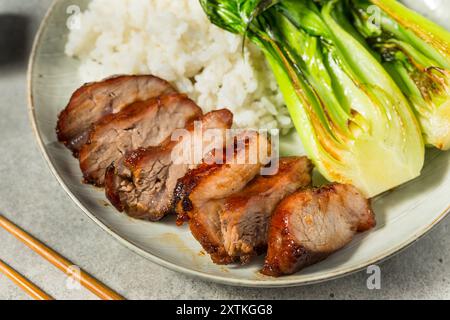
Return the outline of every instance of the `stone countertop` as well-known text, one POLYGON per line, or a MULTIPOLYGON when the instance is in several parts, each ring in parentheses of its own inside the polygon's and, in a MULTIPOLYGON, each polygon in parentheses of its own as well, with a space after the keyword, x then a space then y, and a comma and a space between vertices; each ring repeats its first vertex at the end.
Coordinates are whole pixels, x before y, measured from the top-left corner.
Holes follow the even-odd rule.
MULTIPOLYGON (((32 41, 41 20, 52 0, 1 0, 0 5, 0 206, 0 212, 27 230, 72 261, 129 299, 358 299, 450 299, 450 217, 444 221, 425 237, 398 255, 380 265, 382 278, 380 290, 369 290, 366 285, 368 274, 364 271, 326 283, 304 287, 280 289, 260 289, 236 288, 201 281, 163 268, 135 254, 117 242, 86 217, 63 190, 52 175, 41 155, 33 135, 27 112, 26 89, 26 75, 27 61, 32 41)), ((4 231, 0 230, 0 258, 29 278, 51 295, 59 299, 96 299, 93 295, 84 289, 67 290, 65 275, 60 272, 4 231)), ((27 295, 0 274, 0 299, 28 299, 27 295)))

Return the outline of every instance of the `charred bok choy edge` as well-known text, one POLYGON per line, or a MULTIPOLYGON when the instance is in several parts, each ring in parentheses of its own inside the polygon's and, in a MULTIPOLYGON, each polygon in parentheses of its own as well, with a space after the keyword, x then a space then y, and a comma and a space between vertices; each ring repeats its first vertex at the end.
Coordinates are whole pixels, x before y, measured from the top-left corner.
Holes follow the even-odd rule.
POLYGON ((396 84, 372 54, 337 22, 332 15, 336 1, 327 1, 320 7, 312 1, 285 0, 281 1, 247 0, 199 0, 206 14, 215 25, 234 33, 244 35, 263 50, 274 72, 297 130, 307 153, 327 180, 350 184, 357 187, 370 198, 414 178, 420 174, 424 161, 424 145, 419 125, 406 99, 396 84))
POLYGON ((390 0, 343 0, 339 5, 347 12, 352 14, 348 17, 336 15, 341 23, 346 24, 349 20, 373 51, 377 52, 384 66, 410 101, 421 124, 426 143, 443 150, 450 150, 450 33, 437 25, 414 12, 396 1, 390 0))

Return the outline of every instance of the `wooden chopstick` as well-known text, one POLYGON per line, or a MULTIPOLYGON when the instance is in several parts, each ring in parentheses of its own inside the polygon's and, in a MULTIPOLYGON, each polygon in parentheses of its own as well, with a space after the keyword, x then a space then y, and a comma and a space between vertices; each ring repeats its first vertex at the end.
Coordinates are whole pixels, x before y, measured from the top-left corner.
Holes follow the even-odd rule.
POLYGON ((63 257, 17 226, 0 214, 0 226, 10 233, 55 266, 85 287, 100 298, 104 300, 126 300, 122 296, 117 293, 82 270, 74 272, 74 264, 63 257))
POLYGON ((36 300, 55 300, 47 294, 34 284, 28 280, 23 276, 0 259, 0 272, 2 273, 15 283, 31 297, 36 300))

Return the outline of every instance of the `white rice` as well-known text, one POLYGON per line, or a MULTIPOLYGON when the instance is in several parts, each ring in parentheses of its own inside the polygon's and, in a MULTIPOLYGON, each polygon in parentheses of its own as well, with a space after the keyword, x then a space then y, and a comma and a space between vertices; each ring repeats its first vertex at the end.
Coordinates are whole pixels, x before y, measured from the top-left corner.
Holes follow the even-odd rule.
POLYGON ((86 11, 80 14, 78 26, 70 32, 65 54, 81 59, 81 63, 79 71, 81 79, 85 82, 96 81, 115 74, 153 74, 169 81, 175 85, 180 92, 186 93, 202 107, 205 112, 227 107, 235 114, 235 126, 249 128, 280 128, 282 134, 287 133, 293 126, 274 78, 261 52, 253 45, 247 44, 242 56, 242 38, 217 28, 209 22, 197 0, 93 0, 86 11))

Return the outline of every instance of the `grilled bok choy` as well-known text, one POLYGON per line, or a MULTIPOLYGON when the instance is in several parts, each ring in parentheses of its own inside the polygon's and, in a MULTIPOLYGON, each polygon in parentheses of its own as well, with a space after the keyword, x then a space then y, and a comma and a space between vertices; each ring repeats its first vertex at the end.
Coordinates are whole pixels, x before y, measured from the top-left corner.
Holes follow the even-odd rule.
POLYGON ((323 175, 329 180, 354 185, 364 192, 366 196, 372 197, 412 179, 420 174, 424 160, 424 145, 419 125, 406 99, 399 88, 369 50, 336 21, 332 14, 336 1, 327 1, 320 7, 312 1, 284 0, 280 1, 266 0, 200 0, 205 12, 214 24, 229 31, 246 36, 263 50, 274 72, 297 130, 308 154, 323 175))
MULTIPOLYGON (((426 143, 444 150, 450 149, 450 33, 393 0, 350 0, 341 2, 342 8, 340 12, 351 12, 350 20, 369 46, 379 53, 382 63, 410 101, 421 124, 426 143), (374 8, 374 4, 379 6, 374 8)), ((336 14, 337 19, 346 25, 346 18, 342 15, 336 14)))

